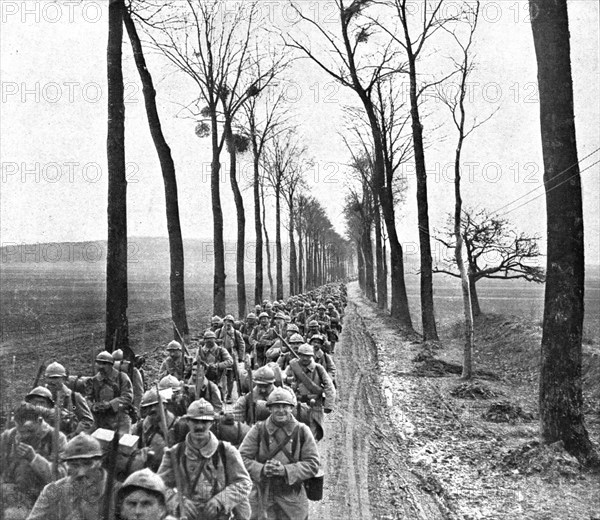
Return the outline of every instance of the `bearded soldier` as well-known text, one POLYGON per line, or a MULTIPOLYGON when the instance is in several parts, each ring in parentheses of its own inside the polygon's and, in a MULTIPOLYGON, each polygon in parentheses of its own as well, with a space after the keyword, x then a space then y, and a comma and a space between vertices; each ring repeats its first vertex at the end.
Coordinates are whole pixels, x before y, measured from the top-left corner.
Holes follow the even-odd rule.
POLYGON ((184 496, 184 512, 178 512, 189 520, 229 520, 232 512, 236 508, 238 518, 249 518, 248 498, 251 488, 251 482, 238 451, 227 442, 220 442, 210 430, 214 421, 214 410, 208 401, 201 399, 192 403, 184 417, 188 423, 189 431, 184 441, 174 446, 164 454, 158 473, 163 479, 167 486, 172 488, 177 485, 177 474, 182 475, 181 484, 184 488, 176 490, 184 496))
POLYGON ((293 413, 296 403, 296 399, 291 389, 277 388, 269 396, 267 403, 271 416, 265 421, 257 423, 246 436, 240 447, 240 454, 254 484, 250 499, 252 511, 252 519, 285 520, 308 520, 308 501, 303 482, 317 475, 319 470, 320 462, 316 443, 309 428, 295 419, 293 413))
POLYGON ((92 403, 91 407, 98 428, 117 429, 123 433, 129 433, 131 422, 129 410, 133 402, 133 393, 132 384, 129 378, 125 373, 117 371, 114 367, 114 360, 110 352, 104 351, 98 354, 96 358, 96 367, 97 373, 91 380, 90 394, 87 399, 92 403))
MULTIPOLYGON (((102 465, 103 452, 99 441, 84 433, 80 433, 68 442, 64 451, 63 459, 66 463, 67 476, 49 484, 44 488, 27 520, 99 520, 104 519, 103 509, 105 505, 107 488, 107 475, 102 465)), ((114 508, 111 502, 109 518, 113 518, 114 508)))
POLYGON ((91 433, 95 430, 95 424, 94 417, 86 400, 80 393, 70 389, 64 384, 67 376, 65 367, 57 362, 53 362, 45 369, 45 375, 46 387, 50 390, 55 403, 59 395, 61 396, 61 415, 60 428, 68 437, 72 437, 82 432, 91 433))
POLYGON ((274 371, 269 366, 264 366, 256 370, 253 376, 253 382, 254 386, 252 394, 248 393, 240 397, 234 405, 233 414, 235 419, 253 425, 255 421, 265 420, 269 414, 266 404, 268 397, 275 387, 274 384, 276 380, 274 371))

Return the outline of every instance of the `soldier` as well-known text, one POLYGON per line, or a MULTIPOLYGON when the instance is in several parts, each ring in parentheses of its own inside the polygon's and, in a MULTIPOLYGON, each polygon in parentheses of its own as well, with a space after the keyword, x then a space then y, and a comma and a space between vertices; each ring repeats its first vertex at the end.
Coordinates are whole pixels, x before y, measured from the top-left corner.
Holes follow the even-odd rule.
POLYGON ((311 321, 314 320, 318 322, 319 326, 319 331, 324 334, 328 334, 330 330, 331 326, 330 319, 326 312, 327 309, 325 305, 319 304, 317 308, 317 312, 310 318, 311 321))
POLYGON ((182 345, 173 339, 167 346, 168 357, 163 361, 159 369, 158 378, 161 379, 168 375, 174 376, 181 380, 188 379, 191 372, 191 359, 185 358, 182 351, 182 345))
MULTIPOLYGON (((33 406, 38 407, 45 410, 51 410, 55 403, 51 391, 47 388, 39 386, 31 390, 25 397, 25 402, 33 406)), ((42 416, 46 417, 48 416, 45 411, 42 416)))
POLYGON ((291 360, 297 358, 297 353, 300 346, 305 343, 304 338, 299 334, 292 334, 287 342, 293 351, 294 352, 290 352, 286 345, 282 345, 282 352, 277 361, 277 365, 278 365, 281 371, 285 371, 287 368, 291 360))
POLYGON ((216 339, 222 341, 222 346, 225 347, 233 359, 233 365, 225 370, 226 400, 228 404, 232 403, 232 393, 234 381, 240 377, 237 373, 239 361, 244 359, 245 353, 245 343, 240 332, 234 329, 234 317, 228 314, 223 320, 223 327, 216 332, 216 339))
POLYGON ((324 414, 330 413, 334 407, 336 396, 336 391, 332 381, 326 370, 314 360, 315 355, 313 347, 308 344, 300 345, 298 352, 299 359, 291 360, 286 371, 288 382, 297 395, 299 403, 298 410, 298 419, 309 425, 317 442, 323 437, 323 430, 324 414))
MULTIPOLYGON (((104 518, 104 508, 106 499, 107 475, 102 465, 103 452, 99 441, 87 434, 82 432, 68 442, 64 450, 63 459, 66 463, 67 476, 45 486, 27 520, 57 520, 78 519, 99 520, 104 518)), ((111 499, 109 518, 113 518, 114 506, 111 499)))
POLYGON ((148 469, 144 469, 132 473, 124 482, 117 495, 117 508, 119 520, 176 520, 174 517, 167 514, 167 489, 163 481, 160 476, 148 469))
POLYGON ((305 338, 305 342, 308 342, 311 337, 316 334, 320 333, 319 327, 319 323, 315 320, 311 319, 307 324, 307 329, 306 333, 304 337, 305 338))
MULTIPOLYGON (((198 376, 202 379, 196 385, 196 374, 198 365, 195 361, 194 364, 192 375, 187 385, 184 385, 183 393, 188 393, 192 397, 188 404, 189 405, 194 400, 201 398, 203 398, 212 404, 217 414, 223 412, 223 401, 221 397, 221 391, 218 385, 206 377, 204 368, 202 367, 198 376)), ((183 415, 187 409, 186 405, 185 409, 181 415, 183 415)))
MULTIPOLYGON (((53 437, 56 431, 44 419, 37 406, 24 403, 16 409, 14 417, 15 427, 4 431, 0 438, 0 454, 1 458, 0 471, 1 481, 0 496, 2 500, 2 510, 6 511, 8 507, 13 506, 29 511, 45 485, 52 481, 53 477, 53 461, 56 462, 65 448, 67 442, 64 433, 58 432, 58 443, 56 452, 53 443, 53 437)), ((55 474, 61 477, 65 475, 65 467, 59 464, 54 470, 55 474)))
POLYGON ((211 318, 211 322, 210 329, 211 330, 216 333, 216 331, 222 327, 223 323, 223 320, 218 316, 216 315, 211 318))
POLYGON ((298 326, 301 334, 304 334, 307 329, 307 324, 309 320, 310 315, 312 315, 310 303, 306 302, 304 305, 304 310, 296 315, 295 322, 298 326))
POLYGON ((250 498, 253 519, 286 520, 308 520, 308 501, 303 482, 317 475, 319 470, 320 462, 316 443, 309 428, 295 419, 293 413, 296 403, 295 396, 288 388, 276 388, 269 396, 267 403, 271 415, 266 421, 257 423, 246 436, 240 447, 240 454, 254 484, 250 498))
POLYGON ((298 326, 293 323, 286 324, 285 331, 286 333, 284 337, 285 343, 279 338, 275 341, 271 347, 266 351, 265 355, 268 361, 276 361, 282 353, 288 351, 285 341, 289 344, 289 340, 293 334, 298 334, 299 330, 298 326))
POLYGON ((94 417, 87 402, 83 396, 78 392, 71 390, 64 384, 67 376, 65 367, 57 362, 53 362, 45 369, 45 379, 47 389, 51 391, 52 397, 56 402, 59 395, 61 396, 61 415, 60 430, 70 438, 82 432, 90 434, 95 430, 94 417))
POLYGON ((246 353, 250 353, 252 349, 250 343, 250 337, 252 333, 258 322, 256 313, 249 313, 246 318, 240 330, 245 343, 245 349, 246 353))
POLYGON ((203 399, 192 402, 185 417, 190 430, 184 441, 174 446, 165 452, 158 473, 168 487, 172 488, 180 483, 184 489, 178 489, 177 493, 183 493, 184 501, 184 511, 178 512, 181 516, 185 515, 188 520, 198 520, 202 519, 221 520, 229 519, 235 507, 238 518, 248 518, 249 514, 248 498, 251 488, 251 482, 238 451, 227 442, 219 441, 210 430, 214 421, 214 408, 203 399))
POLYGON ((266 362, 265 352, 271 347, 275 340, 275 335, 270 326, 270 315, 266 312, 262 312, 259 316, 259 324, 253 331, 250 338, 250 343, 253 350, 253 354, 254 364, 256 368, 263 366, 266 362))
POLYGON ((324 367, 331 378, 336 387, 336 367, 332 357, 327 353, 323 347, 326 343, 325 338, 322 334, 315 334, 310 338, 310 343, 313 347, 315 355, 315 362, 324 367))
POLYGON ((133 402, 133 391, 131 381, 125 373, 117 371, 114 367, 114 360, 110 352, 104 351, 98 354, 96 358, 96 367, 97 373, 91 380, 90 394, 87 400, 92 403, 91 409, 94 414, 96 425, 100 428, 105 428, 114 430, 118 429, 123 433, 129 433, 131 425, 131 419, 129 412, 133 402))
POLYGON ((330 353, 334 355, 335 346, 339 338, 339 334, 341 333, 342 329, 340 314, 336 309, 332 302, 327 304, 327 312, 330 319, 330 325, 331 327, 327 338, 330 343, 330 353))
POLYGON ((268 397, 275 387, 274 384, 276 380, 274 371, 269 366, 263 366, 254 372, 253 381, 254 386, 252 394, 248 393, 240 397, 234 405, 233 414, 236 420, 249 424, 253 424, 257 421, 265 420, 269 415, 266 403, 268 397))
MULTIPOLYGON (((227 350, 223 347, 216 344, 216 334, 211 330, 204 332, 204 345, 199 348, 197 355, 196 362, 202 365, 208 380, 218 384, 222 378, 225 370, 233 365, 233 359, 227 350)), ((220 396, 223 398, 223 394, 220 396)))
POLYGON ((139 416, 141 402, 144 392, 144 384, 143 377, 139 369, 135 365, 128 361, 123 361, 124 355, 122 349, 117 349, 112 354, 115 361, 114 367, 119 371, 125 372, 131 379, 133 391, 133 406, 132 421, 135 422, 139 416))
POLYGON ((141 405, 141 413, 142 417, 132 428, 132 434, 139 436, 138 447, 141 451, 141 455, 145 463, 145 467, 149 468, 153 471, 157 470, 161 462, 164 448, 175 443, 177 436, 177 418, 173 413, 166 409, 164 411, 170 438, 165 440, 161 427, 161 418, 159 408, 160 405, 156 389, 153 388, 144 393, 141 405))

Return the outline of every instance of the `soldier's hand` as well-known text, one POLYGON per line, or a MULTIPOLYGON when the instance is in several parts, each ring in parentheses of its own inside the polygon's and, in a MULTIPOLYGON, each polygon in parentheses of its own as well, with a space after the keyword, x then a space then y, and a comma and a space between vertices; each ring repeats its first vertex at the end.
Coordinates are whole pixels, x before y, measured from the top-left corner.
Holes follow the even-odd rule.
POLYGON ((205 504, 204 509, 204 517, 208 520, 213 519, 211 518, 216 518, 218 514, 220 506, 219 505, 214 499, 211 499, 205 504))
POLYGON ((192 501, 188 499, 184 499, 184 512, 182 516, 188 518, 198 518, 199 514, 199 512, 197 507, 192 501))
POLYGON ((22 458, 28 462, 32 462, 35 457, 36 453, 34 449, 30 445, 20 442, 17 446, 16 450, 18 457, 22 458))

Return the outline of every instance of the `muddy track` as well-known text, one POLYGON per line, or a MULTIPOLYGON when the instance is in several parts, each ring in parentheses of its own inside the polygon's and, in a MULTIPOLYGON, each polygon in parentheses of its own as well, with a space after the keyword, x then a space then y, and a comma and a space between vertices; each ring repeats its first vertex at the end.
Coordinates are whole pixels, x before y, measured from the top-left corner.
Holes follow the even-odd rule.
POLYGON ((368 331, 368 325, 361 315, 361 298, 355 291, 350 291, 350 297, 344 320, 344 330, 340 342, 336 347, 335 361, 337 366, 338 398, 336 409, 327 419, 325 427, 325 437, 319 445, 326 476, 324 497, 323 501, 311 504, 311 518, 347 520, 420 519, 433 520, 446 517, 438 498, 422 490, 419 478, 412 473, 404 461, 401 442, 390 422, 378 375, 377 347, 368 331))

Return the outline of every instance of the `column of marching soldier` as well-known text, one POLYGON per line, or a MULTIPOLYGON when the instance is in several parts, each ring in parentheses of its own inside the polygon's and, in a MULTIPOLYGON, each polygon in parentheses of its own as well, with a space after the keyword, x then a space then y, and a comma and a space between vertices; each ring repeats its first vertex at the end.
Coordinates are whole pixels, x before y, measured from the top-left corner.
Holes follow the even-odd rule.
POLYGON ((104 520, 221 519, 308 519, 308 501, 322 499, 323 477, 316 443, 323 438, 324 415, 334 410, 336 394, 334 352, 341 328, 347 294, 345 285, 337 282, 284 301, 264 302, 242 322, 230 316, 212 318, 210 327, 188 345, 174 340, 167 345, 168 357, 162 362, 155 384, 147 385, 141 363, 126 362, 121 351, 98 353, 93 378, 69 375, 64 365, 55 361, 39 371, 38 380, 43 372, 46 386, 35 386, 16 409, 1 437, 1 519, 104 520))

